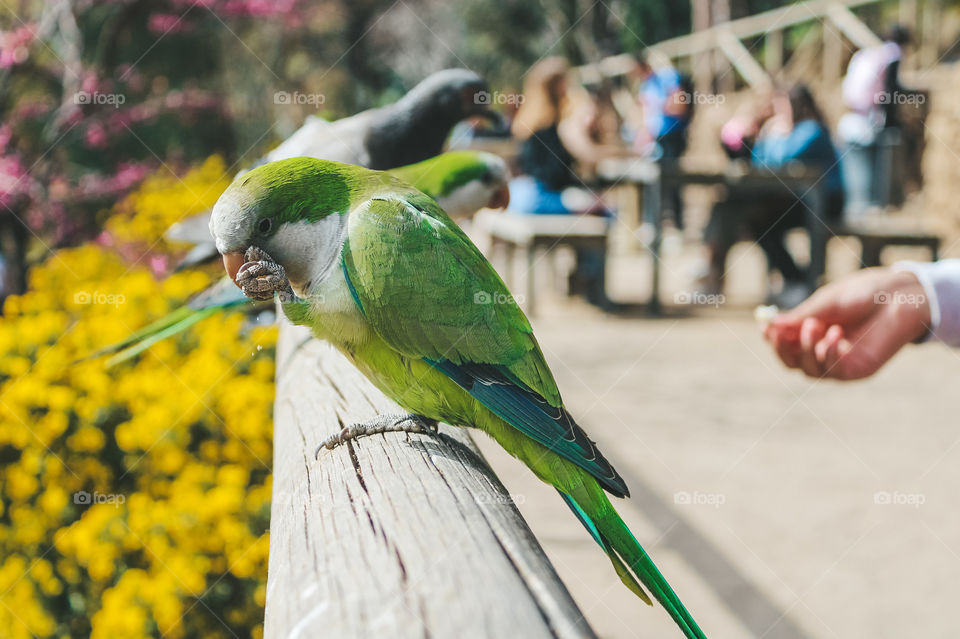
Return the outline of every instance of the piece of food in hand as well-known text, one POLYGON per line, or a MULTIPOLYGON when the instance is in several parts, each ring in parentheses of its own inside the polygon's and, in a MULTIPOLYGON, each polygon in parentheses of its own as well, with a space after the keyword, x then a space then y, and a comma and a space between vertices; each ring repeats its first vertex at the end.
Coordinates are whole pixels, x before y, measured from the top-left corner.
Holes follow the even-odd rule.
POLYGON ((772 323, 780 313, 780 309, 775 305, 758 305, 754 311, 754 317, 760 326, 764 329, 772 323))

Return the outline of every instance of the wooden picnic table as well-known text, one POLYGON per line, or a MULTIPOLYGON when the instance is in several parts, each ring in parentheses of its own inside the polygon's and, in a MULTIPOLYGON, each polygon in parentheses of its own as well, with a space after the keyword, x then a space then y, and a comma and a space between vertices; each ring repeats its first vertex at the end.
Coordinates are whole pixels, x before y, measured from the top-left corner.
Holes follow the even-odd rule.
MULTIPOLYGON (((606 255, 610 223, 608 218, 590 215, 553 214, 531 214, 494 211, 483 209, 474 217, 474 226, 489 237, 491 258, 503 249, 505 253, 505 279, 514 291, 517 285, 514 276, 517 253, 525 255, 525 297, 515 300, 524 307, 528 315, 532 317, 536 314, 536 295, 535 268, 538 250, 549 252, 560 246, 568 246, 574 249, 591 249, 606 255)), ((603 277, 595 285, 601 295, 605 295, 603 277)))
POLYGON ((609 187, 619 184, 632 184, 637 188, 641 203, 642 219, 653 223, 654 235, 649 247, 653 259, 651 280, 651 293, 648 309, 651 314, 658 315, 663 312, 660 298, 661 248, 663 233, 662 201, 667 189, 694 184, 707 185, 723 185, 745 189, 755 188, 759 192, 768 192, 772 189, 785 189, 798 197, 806 215, 805 227, 810 237, 810 262, 808 270, 809 283, 813 287, 818 286, 825 271, 827 243, 832 234, 826 218, 826 186, 822 170, 808 165, 793 164, 776 171, 760 169, 737 163, 730 164, 726 170, 692 168, 681 162, 657 162, 644 158, 612 158, 600 162, 597 168, 597 176, 602 185, 609 187))

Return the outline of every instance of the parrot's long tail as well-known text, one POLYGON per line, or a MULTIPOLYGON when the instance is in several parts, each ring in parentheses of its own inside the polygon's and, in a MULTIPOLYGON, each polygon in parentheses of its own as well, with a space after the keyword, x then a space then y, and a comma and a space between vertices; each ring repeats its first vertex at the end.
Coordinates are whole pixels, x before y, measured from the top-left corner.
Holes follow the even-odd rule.
POLYGON ((229 278, 224 278, 191 299, 186 305, 175 310, 145 327, 133 333, 124 340, 106 347, 88 356, 83 360, 93 359, 106 355, 115 355, 107 361, 106 366, 111 367, 133 358, 156 343, 180 333, 200 321, 220 312, 247 304, 249 301, 229 278))
POLYGON ((132 334, 122 341, 99 350, 84 359, 93 359, 107 355, 114 355, 105 363, 108 368, 117 365, 134 357, 158 342, 177 334, 185 330, 194 324, 223 310, 221 307, 212 307, 197 311, 187 307, 183 307, 132 334))
POLYGON ((654 563, 630 531, 599 486, 587 479, 584 486, 574 492, 575 496, 561 491, 561 496, 608 556, 622 582, 633 592, 648 604, 653 605, 643 588, 644 586, 666 610, 689 639, 706 639, 704 634, 654 563))

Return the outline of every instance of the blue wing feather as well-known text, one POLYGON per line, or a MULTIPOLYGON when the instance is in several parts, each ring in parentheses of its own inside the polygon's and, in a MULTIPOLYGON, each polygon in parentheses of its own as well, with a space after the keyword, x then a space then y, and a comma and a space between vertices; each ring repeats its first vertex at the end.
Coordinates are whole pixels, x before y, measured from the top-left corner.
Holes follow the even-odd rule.
POLYGON ((610 493, 619 497, 629 496, 629 491, 624 481, 563 407, 552 407, 546 400, 511 376, 503 366, 465 362, 458 364, 446 360, 436 361, 424 359, 431 365, 445 374, 481 403, 509 424, 564 458, 587 471, 610 493))

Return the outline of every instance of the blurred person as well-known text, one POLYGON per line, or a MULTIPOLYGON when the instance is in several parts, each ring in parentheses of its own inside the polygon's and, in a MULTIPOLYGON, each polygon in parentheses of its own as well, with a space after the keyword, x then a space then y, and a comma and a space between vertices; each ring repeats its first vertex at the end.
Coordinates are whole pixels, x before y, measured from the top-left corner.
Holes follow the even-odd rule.
POLYGON ((755 142, 760 137, 761 131, 766 122, 774 115, 772 99, 772 94, 768 91, 758 90, 752 97, 741 105, 730 119, 725 122, 721 129, 720 136, 721 145, 730 160, 750 160, 755 142))
MULTIPOLYGON (((631 152, 625 145, 622 137, 623 119, 614 102, 614 88, 610 80, 606 78, 598 83, 584 85, 582 89, 574 92, 571 110, 571 119, 583 119, 577 129, 587 132, 594 148, 586 153, 600 159, 614 155, 620 155, 631 152)), ((584 161, 579 161, 578 167, 583 169, 584 161)), ((594 167, 587 166, 588 171, 594 167)))
POLYGON ((635 55, 635 76, 639 84, 638 100, 642 110, 643 128, 638 132, 635 144, 649 155, 658 158, 676 159, 680 157, 686 149, 688 125, 692 114, 693 97, 687 82, 673 66, 653 67, 644 53, 635 55))
POLYGON ((933 263, 899 262, 891 268, 865 269, 821 288, 795 309, 777 316, 764 329, 765 336, 786 366, 799 369, 811 377, 845 380, 861 379, 872 375, 907 344, 929 341, 938 341, 953 347, 960 347, 960 260, 953 259, 933 263))
POLYGON ((851 58, 842 86, 843 101, 848 110, 839 121, 837 129, 838 137, 845 148, 844 174, 848 196, 848 216, 855 217, 861 215, 871 206, 886 205, 889 198, 880 194, 895 185, 879 183, 891 176, 880 175, 880 153, 899 142, 901 133, 898 120, 898 107, 903 97, 916 93, 900 84, 899 75, 900 63, 910 42, 910 32, 904 25, 895 24, 889 30, 882 44, 860 50, 851 58))
MULTIPOLYGON (((762 168, 779 169, 792 162, 800 162, 822 168, 827 197, 824 224, 841 218, 844 205, 843 184, 838 154, 831 140, 827 124, 808 87, 799 83, 773 99, 774 122, 782 121, 789 132, 769 134, 758 139, 753 149, 752 158, 754 164, 762 168)), ((790 229, 805 226, 807 207, 798 201, 794 193, 781 193, 781 206, 774 208, 775 218, 768 215, 749 218, 748 225, 755 239, 767 255, 770 265, 781 273, 786 285, 797 284, 803 285, 807 277, 796 264, 784 244, 786 232, 790 229)))
MULTIPOLYGON (((770 134, 770 128, 765 125, 774 117, 773 92, 768 89, 760 89, 738 107, 732 117, 723 124, 720 133, 720 144, 728 159, 734 162, 750 164, 756 140, 763 134, 770 134)), ((705 264, 699 269, 702 274, 698 280, 699 290, 706 295, 723 293, 723 280, 727 255, 731 246, 745 234, 742 221, 729 205, 718 203, 713 212, 704 231, 704 243, 708 256, 705 264)), ((734 194, 728 192, 727 199, 734 200, 734 194)))
POLYGON ((511 124, 512 136, 521 142, 517 165, 524 174, 511 182, 511 209, 527 213, 575 213, 604 211, 603 203, 582 187, 583 183, 574 170, 574 166, 589 168, 604 158, 629 153, 622 145, 603 140, 599 133, 601 110, 597 102, 587 90, 570 88, 569 65, 563 58, 551 57, 540 61, 527 73, 524 84, 523 98, 511 124))
MULTIPOLYGON (((687 147, 687 133, 693 110, 694 96, 690 82, 671 66, 653 67, 644 53, 635 55, 635 73, 640 85, 638 98, 642 113, 643 125, 640 129, 635 140, 635 147, 654 159, 675 162, 683 155, 687 147)), ((683 228, 682 200, 679 188, 667 190, 664 200, 664 208, 673 212, 673 219, 678 230, 683 228)))
MULTIPOLYGON (((574 170, 574 165, 593 165, 602 158, 624 153, 623 146, 596 143, 594 128, 597 113, 596 102, 570 88, 568 63, 560 57, 549 57, 540 61, 529 70, 524 81, 523 99, 511 125, 513 136, 521 142, 517 165, 522 173, 510 182, 510 211, 529 214, 590 214, 611 215, 600 198, 585 188, 574 170)), ((577 251, 577 266, 574 276, 574 290, 581 289, 591 303, 603 306, 609 305, 602 288, 605 275, 605 256, 597 251, 577 251)))
MULTIPOLYGON (((715 204, 706 232, 710 264, 706 285, 713 292, 721 292, 727 253, 744 228, 765 253, 770 267, 780 272, 784 286, 775 302, 786 307, 794 306, 810 293, 805 271, 798 266, 785 246, 785 235, 791 229, 806 226, 807 205, 800 201, 803 194, 796 194, 780 185, 764 193, 754 189, 730 188, 726 199, 715 204)), ((792 162, 801 162, 823 168, 827 199, 824 224, 840 218, 843 211, 844 195, 838 155, 831 141, 826 123, 809 89, 804 85, 796 85, 788 90, 777 92, 772 101, 773 114, 763 125, 752 148, 751 161, 757 168, 777 170, 792 162)))

